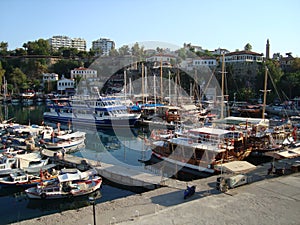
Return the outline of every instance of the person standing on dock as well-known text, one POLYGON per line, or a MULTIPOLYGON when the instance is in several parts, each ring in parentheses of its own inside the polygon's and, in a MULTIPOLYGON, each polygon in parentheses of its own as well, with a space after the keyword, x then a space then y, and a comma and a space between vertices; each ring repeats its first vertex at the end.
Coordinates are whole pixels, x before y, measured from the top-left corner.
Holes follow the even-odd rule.
POLYGON ((62 159, 64 159, 66 153, 66 149, 63 147, 61 151, 62 155, 62 159))

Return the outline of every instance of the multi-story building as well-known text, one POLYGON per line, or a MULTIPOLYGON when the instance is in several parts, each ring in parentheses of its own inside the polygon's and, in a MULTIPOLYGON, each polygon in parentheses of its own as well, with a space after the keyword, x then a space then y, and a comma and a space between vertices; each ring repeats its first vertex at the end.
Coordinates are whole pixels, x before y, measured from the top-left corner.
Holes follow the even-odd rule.
POLYGON ((71 79, 77 79, 75 78, 79 77, 86 80, 87 79, 93 78, 97 78, 97 70, 89 69, 90 68, 78 67, 80 68, 76 68, 72 70, 71 69, 70 75, 71 73, 71 79))
POLYGON ((217 62, 215 58, 211 57, 203 57, 199 58, 193 59, 193 66, 196 67, 204 66, 215 67, 217 64, 217 62))
POLYGON ((240 62, 238 63, 245 62, 263 62, 263 54, 258 53, 250 51, 249 51, 243 50, 245 51, 238 51, 225 54, 225 62, 228 63, 235 63, 240 62))
POLYGON ((109 55, 109 52, 113 49, 115 48, 115 44, 114 41, 111 40, 106 38, 101 38, 97 40, 92 42, 92 50, 96 51, 100 49, 102 51, 102 55, 109 55))
POLYGON ((71 48, 75 48, 79 50, 80 51, 85 51, 86 49, 86 42, 84 39, 78 38, 73 38, 73 39, 69 37, 65 36, 53 36, 53 37, 48 39, 48 41, 50 45, 53 50, 57 50, 62 47, 71 48))
POLYGON ((72 48, 75 48, 79 50, 77 51, 86 51, 86 41, 84 39, 80 38, 73 38, 72 41, 72 48))

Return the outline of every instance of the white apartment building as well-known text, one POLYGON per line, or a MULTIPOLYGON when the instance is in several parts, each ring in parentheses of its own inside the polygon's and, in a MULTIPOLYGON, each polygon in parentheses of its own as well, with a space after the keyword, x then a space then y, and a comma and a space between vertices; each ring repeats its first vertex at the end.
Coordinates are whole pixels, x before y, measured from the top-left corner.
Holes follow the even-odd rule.
POLYGON ((97 78, 97 70, 89 69, 90 68, 78 67, 80 68, 76 68, 72 70, 71 69, 70 75, 71 73, 71 79, 76 79, 76 77, 79 77, 86 80, 87 79, 93 78, 97 78))
POLYGON ((243 51, 239 51, 233 52, 226 54, 224 58, 225 58, 225 63, 229 63, 244 62, 262 62, 263 60, 263 54, 258 53, 250 51, 245 51, 245 50, 243 51))
POLYGON ((113 49, 115 48, 115 44, 114 41, 111 40, 106 38, 101 38, 97 40, 92 42, 92 50, 95 50, 96 51, 100 49, 102 50, 102 55, 109 55, 109 52, 113 49))
POLYGON ((73 38, 72 41, 72 48, 75 48, 79 51, 86 51, 86 41, 84 39, 80 38, 73 38))
POLYGON ((80 51, 86 51, 86 42, 84 39, 80 38, 72 38, 65 36, 53 36, 53 37, 48 39, 48 41, 50 45, 53 50, 57 50, 62 47, 71 48, 75 48, 79 50, 80 51))
POLYGON ((48 82, 57 81, 58 81, 59 75, 55 73, 46 73, 42 75, 43 77, 43 85, 48 82))

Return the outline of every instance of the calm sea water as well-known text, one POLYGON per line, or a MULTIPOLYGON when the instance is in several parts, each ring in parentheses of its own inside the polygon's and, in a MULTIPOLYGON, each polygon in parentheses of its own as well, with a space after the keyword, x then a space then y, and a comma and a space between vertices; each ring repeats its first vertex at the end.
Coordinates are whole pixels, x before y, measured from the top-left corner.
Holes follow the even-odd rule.
MULTIPOLYGON (((146 149, 142 140, 136 135, 141 131, 137 130, 131 130, 115 131, 109 130, 101 131, 93 129, 82 129, 79 127, 73 127, 78 130, 82 130, 86 132, 86 147, 72 154, 99 161, 112 160, 118 164, 128 164, 137 167, 144 167, 140 160, 144 160, 150 157, 151 153, 150 149, 146 149)), ((7 224, 54 213, 72 209, 77 209, 89 205, 87 196, 80 198, 64 200, 51 200, 45 201, 28 199, 23 190, 9 189, 2 188, 0 191, 0 224, 7 224)), ((2 114, 0 115, 2 119, 10 119, 21 124, 41 124, 43 120, 43 113, 45 110, 45 104, 31 106, 15 105, 8 104, 7 106, 0 105, 2 114)), ((97 203, 104 202, 135 194, 132 190, 122 189, 118 186, 104 182, 101 192, 98 196, 97 203)))

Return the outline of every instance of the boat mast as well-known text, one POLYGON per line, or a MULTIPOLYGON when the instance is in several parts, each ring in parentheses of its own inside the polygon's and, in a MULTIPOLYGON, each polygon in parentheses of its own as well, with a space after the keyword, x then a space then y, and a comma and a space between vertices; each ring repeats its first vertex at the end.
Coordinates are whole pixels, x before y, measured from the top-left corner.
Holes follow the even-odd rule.
POLYGON ((127 80, 126 82, 127 78, 126 75, 126 71, 124 68, 124 97, 125 103, 126 105, 126 100, 127 96, 126 95, 127 89, 126 85, 127 87, 127 80))
POLYGON ((160 67, 160 83, 161 95, 160 93, 161 97, 160 95, 161 101, 162 103, 163 101, 163 81, 162 77, 163 73, 162 68, 162 58, 161 56, 160 67))
POLYGON ((142 63, 142 102, 144 105, 144 63, 142 63))
POLYGON ((169 78, 169 105, 171 105, 171 72, 169 69, 169 73, 168 76, 169 74, 168 80, 169 78))
POLYGON ((263 89, 264 95, 263 104, 262 117, 263 121, 265 119, 265 115, 266 101, 266 95, 267 91, 269 91, 271 90, 267 90, 267 77, 268 69, 266 65, 265 67, 265 74, 264 87, 264 91, 263 89))
POLYGON ((222 88, 221 93, 222 91, 221 96, 221 114, 220 116, 222 120, 224 117, 224 77, 225 69, 225 65, 224 52, 222 55, 222 73, 221 71, 222 75, 222 85, 221 90, 222 88))

